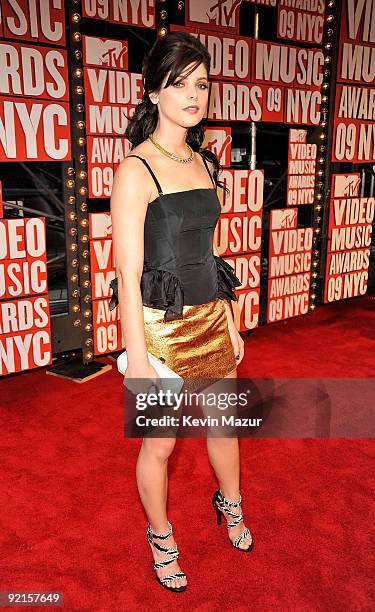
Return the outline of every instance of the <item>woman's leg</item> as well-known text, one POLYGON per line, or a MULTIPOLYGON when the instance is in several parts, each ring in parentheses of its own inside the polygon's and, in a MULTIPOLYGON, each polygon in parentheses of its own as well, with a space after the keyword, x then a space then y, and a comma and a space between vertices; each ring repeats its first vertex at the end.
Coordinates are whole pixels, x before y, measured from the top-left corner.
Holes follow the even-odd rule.
MULTIPOLYGON (((240 495, 240 457, 238 437, 223 437, 207 436, 207 449, 209 460, 215 472, 219 485, 221 491, 226 498, 232 501, 239 501, 240 495)), ((244 530, 246 526, 242 520, 238 525, 229 529, 227 533, 233 542, 244 530)), ((251 536, 246 536, 241 544, 241 548, 247 548, 251 542, 251 536)), ((236 369, 223 378, 237 378, 237 371, 236 369)), ((233 520, 225 511, 227 522, 233 520)), ((235 507, 234 512, 239 513, 240 509, 235 507)))
MULTIPOLYGON (((168 480, 167 470, 169 457, 174 449, 176 438, 144 438, 137 460, 136 471, 137 484, 140 497, 153 532, 158 534, 165 533, 169 530, 166 511, 168 480)), ((181 570, 177 559, 163 568, 156 569, 158 577, 162 578, 167 575, 181 570)), ((176 544, 173 534, 164 540, 157 539, 153 542, 165 547, 174 548, 176 544)), ((170 558, 168 554, 160 551, 150 544, 154 559, 159 562, 170 558)), ((167 586, 177 587, 188 584, 186 578, 182 576, 180 579, 168 581, 167 586)))

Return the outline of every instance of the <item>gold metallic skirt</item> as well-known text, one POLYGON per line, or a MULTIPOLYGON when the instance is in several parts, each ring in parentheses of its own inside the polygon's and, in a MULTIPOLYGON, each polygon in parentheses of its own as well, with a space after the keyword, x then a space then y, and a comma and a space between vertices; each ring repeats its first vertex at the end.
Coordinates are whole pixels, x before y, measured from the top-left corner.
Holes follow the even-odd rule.
POLYGON ((237 365, 230 337, 224 301, 220 298, 210 302, 196 305, 183 305, 183 318, 170 321, 164 321, 164 310, 158 309, 143 305, 145 334, 147 350, 159 359, 183 378, 196 379, 196 382, 189 380, 185 387, 191 390, 197 390, 203 385, 199 379, 215 378, 223 378, 235 369, 237 365))

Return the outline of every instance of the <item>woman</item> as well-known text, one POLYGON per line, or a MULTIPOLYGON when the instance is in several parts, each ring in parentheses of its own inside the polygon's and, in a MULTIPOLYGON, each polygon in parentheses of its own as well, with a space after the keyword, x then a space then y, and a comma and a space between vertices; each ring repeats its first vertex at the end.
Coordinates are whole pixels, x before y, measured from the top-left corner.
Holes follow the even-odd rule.
MULTIPOLYGON (((144 95, 127 127, 126 136, 133 145, 132 151, 117 169, 112 190, 111 208, 114 252, 118 276, 111 284, 113 291, 111 308, 118 304, 128 358, 125 380, 140 378, 157 379, 156 371, 148 361, 147 350, 158 357, 181 376, 236 378, 236 367, 243 357, 243 341, 234 324, 230 302, 237 299, 232 288, 241 284, 230 265, 213 252, 213 234, 221 209, 217 194, 219 162, 213 152, 200 150, 204 135, 201 123, 207 109, 210 56, 205 46, 196 38, 184 32, 173 32, 157 40, 144 61, 142 68, 144 95)), ((139 493, 148 518, 147 538, 152 550, 157 581, 165 588, 177 592, 186 590, 187 579, 177 560, 179 554, 166 513, 167 485, 167 463, 176 441, 174 437, 164 438, 144 438, 138 458, 136 472, 139 493)), ((239 450, 237 438, 207 438, 208 455, 220 485, 212 500, 220 524, 222 513, 227 521, 229 539, 237 549, 248 551, 253 547, 252 537, 242 520, 239 480, 239 450)))

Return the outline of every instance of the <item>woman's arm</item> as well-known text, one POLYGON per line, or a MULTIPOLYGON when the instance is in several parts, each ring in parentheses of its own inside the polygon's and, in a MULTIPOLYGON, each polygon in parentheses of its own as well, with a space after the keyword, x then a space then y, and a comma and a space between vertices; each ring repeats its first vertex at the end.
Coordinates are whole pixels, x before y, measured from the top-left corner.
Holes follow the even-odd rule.
MULTIPOLYGON (((224 300, 225 308, 228 321, 228 324, 233 325, 237 329, 239 329, 240 314, 239 311, 238 302, 231 300, 230 304, 227 300, 224 300)), ((215 256, 220 256, 215 241, 216 236, 214 232, 213 241, 213 252, 215 256)), ((214 169, 214 165, 212 161, 207 160, 208 166, 212 176, 214 169)))
MULTIPOLYGON (((228 320, 228 323, 233 323, 238 330, 239 328, 239 311, 238 302, 233 300, 230 301, 224 300, 225 308, 228 320)), ((215 256, 220 256, 218 252, 217 246, 215 242, 215 233, 213 239, 213 252, 215 256)))
POLYGON ((150 364, 148 360, 144 329, 144 324, 142 298, 140 284, 144 261, 144 222, 150 195, 150 184, 145 177, 143 165, 138 159, 126 158, 119 166, 114 177, 111 200, 112 235, 115 261, 118 280, 118 296, 121 326, 128 356, 128 365, 127 372, 134 376, 144 377, 149 372, 150 364))
MULTIPOLYGON (((240 322, 240 316, 238 302, 233 300, 229 302, 227 300, 223 300, 224 302, 229 332, 234 353, 236 360, 237 366, 240 364, 244 356, 244 342, 239 332, 240 322)), ((217 246, 215 242, 216 236, 216 230, 213 236, 213 254, 220 257, 217 246)), ((208 161, 209 168, 212 175, 213 175, 214 165, 212 161, 208 161)))

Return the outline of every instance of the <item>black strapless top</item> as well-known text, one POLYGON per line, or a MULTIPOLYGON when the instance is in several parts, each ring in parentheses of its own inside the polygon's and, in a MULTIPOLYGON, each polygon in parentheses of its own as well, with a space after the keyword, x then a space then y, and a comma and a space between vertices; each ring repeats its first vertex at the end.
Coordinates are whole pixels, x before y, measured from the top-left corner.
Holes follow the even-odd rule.
MULTIPOLYGON (((221 212, 221 206, 215 189, 215 185, 203 154, 203 160, 214 186, 210 188, 200 188, 171 193, 163 194, 159 183, 147 162, 140 157, 150 172, 157 186, 159 194, 148 206, 144 226, 144 265, 140 285, 143 305, 165 310, 164 320, 167 321, 183 317, 183 306, 206 303, 216 299, 237 300, 233 287, 241 286, 241 281, 235 276, 233 268, 222 258, 213 254, 212 244, 214 231, 221 212)), ((118 281, 117 277, 109 283, 113 293, 109 305, 110 311, 118 305, 118 281)))

